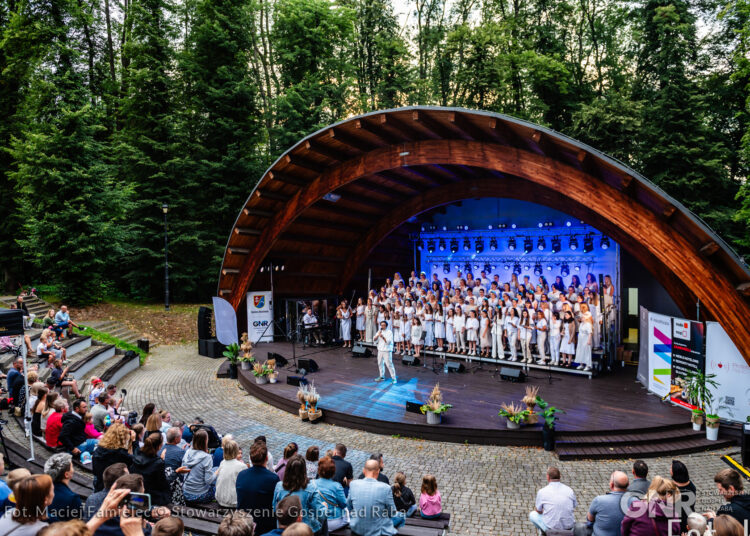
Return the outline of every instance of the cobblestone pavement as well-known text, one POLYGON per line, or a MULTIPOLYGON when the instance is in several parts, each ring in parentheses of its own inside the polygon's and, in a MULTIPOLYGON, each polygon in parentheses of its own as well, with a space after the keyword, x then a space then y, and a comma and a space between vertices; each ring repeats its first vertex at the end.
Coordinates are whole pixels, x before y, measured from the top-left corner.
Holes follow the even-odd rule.
MULTIPOLYGON (((385 460, 385 472, 389 477, 399 470, 405 471, 408 486, 418 494, 422 476, 428 473, 436 475, 443 499, 444 509, 452 514, 451 534, 482 535, 533 535, 534 531, 528 521, 528 513, 533 507, 536 490, 544 485, 545 471, 549 465, 556 465, 561 469, 564 481, 575 490, 578 500, 576 520, 583 521, 593 496, 606 493, 610 473, 618 468, 629 472, 629 461, 597 461, 561 462, 552 454, 536 448, 494 447, 405 439, 346 429, 323 423, 312 425, 247 395, 236 380, 216 379, 215 374, 221 361, 199 356, 194 346, 163 346, 156 349, 145 365, 122 380, 119 386, 128 389, 127 408, 140 410, 148 402, 154 402, 158 408, 168 409, 177 418, 188 421, 199 415, 222 433, 231 433, 238 439, 246 455, 253 437, 265 434, 275 460, 280 458, 283 448, 289 441, 296 441, 303 453, 311 445, 318 445, 323 453, 339 441, 350 447, 347 457, 358 471, 371 452, 383 452, 385 460)), ((727 451, 682 456, 700 493, 698 511, 716 508, 722 501, 714 492, 713 475, 725 466, 718 458, 727 451)), ((671 458, 647 459, 652 474, 668 475, 671 458)))

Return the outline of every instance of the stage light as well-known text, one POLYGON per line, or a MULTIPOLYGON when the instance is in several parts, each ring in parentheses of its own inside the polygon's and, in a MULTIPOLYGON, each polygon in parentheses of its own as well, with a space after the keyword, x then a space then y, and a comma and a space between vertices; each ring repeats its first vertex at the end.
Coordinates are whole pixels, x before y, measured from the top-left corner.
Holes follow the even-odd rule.
POLYGON ((520 275, 521 273, 522 272, 520 263, 515 263, 513 267, 513 271, 516 275, 520 275))
POLYGON ((524 253, 527 254, 531 252, 533 248, 533 244, 531 239, 532 238, 528 237, 524 240, 524 253))
POLYGON ((541 222, 539 222, 538 225, 539 228, 541 228, 545 225, 541 222))
POLYGON ((508 241, 508 248, 510 251, 514 251, 516 248, 516 239, 511 237, 508 241))
POLYGON ((511 223, 511 228, 514 229, 516 229, 517 226, 514 222, 512 225, 511 223))
POLYGON ((445 240, 441 238, 439 242, 439 250, 441 251, 445 251, 446 249, 446 244, 445 240))
POLYGON ((467 238, 465 238, 463 242, 463 248, 465 251, 469 251, 471 247, 471 244, 469 239, 467 238))
POLYGON ((471 271, 471 264, 468 262, 466 262, 464 266, 464 272, 466 273, 470 273, 471 271))
POLYGON ((490 224, 489 226, 488 224, 488 230, 492 230, 493 228, 494 227, 490 224))
POLYGON ((435 251, 435 241, 433 240, 429 240, 427 244, 427 249, 429 253, 434 253, 435 251))
POLYGON ((567 262, 563 262, 561 268, 561 274, 563 277, 567 277, 570 273, 570 271, 569 266, 567 262))
POLYGON ((576 272, 580 272, 581 268, 581 266, 580 265, 576 265, 574 269, 576 272))
POLYGON ((609 248, 610 244, 609 238, 605 236, 604 235, 601 239, 600 245, 601 249, 606 250, 609 248))
POLYGON ((534 269, 534 274, 538 276, 542 275, 543 272, 542 267, 540 263, 536 263, 534 269))
POLYGON ((511 266, 510 265, 506 263, 504 266, 504 268, 506 271, 510 270, 511 266))
POLYGON ((261 267, 259 271, 262 273, 264 271, 264 267, 261 267))
POLYGON ((593 240, 591 236, 590 235, 585 237, 584 236, 583 245, 583 253, 588 253, 592 251, 593 249, 593 240))
POLYGON ((551 241, 551 249, 552 253, 558 253, 561 249, 561 241, 559 237, 553 237, 551 241))
POLYGON ((574 236, 570 238, 570 242, 569 244, 570 250, 574 251, 577 250, 578 246, 578 241, 576 237, 574 236))
POLYGON ((450 264, 448 263, 444 263, 443 268, 443 273, 445 274, 449 274, 450 272, 450 264))
POLYGON ((501 223, 502 224, 498 224, 497 228, 499 229, 503 229, 507 228, 507 224, 501 223))
POLYGON ((450 249, 451 253, 457 253, 459 248, 458 243, 459 242, 455 239, 452 239, 450 243, 450 249))
POLYGON ((484 250, 484 242, 483 240, 478 238, 475 242, 475 250, 477 254, 481 254, 484 250))
POLYGON ((571 221, 566 221, 565 225, 567 226, 565 227, 571 227, 572 224, 571 221))
POLYGON ((445 227, 444 225, 442 228, 443 231, 446 231, 447 229, 446 225, 445 227))
POLYGON ((524 270, 528 272, 531 268, 532 267, 528 264, 525 264, 524 266, 524 270))
POLYGON ((417 250, 422 251, 424 247, 424 243, 423 240, 419 239, 421 240, 417 240, 416 245, 417 250))
POLYGON ((552 265, 547 265, 546 267, 547 271, 552 271, 553 267, 552 265))
POLYGON ((479 266, 478 264, 474 264, 473 267, 475 272, 479 270, 479 266))
POLYGON ((544 250, 546 246, 546 242, 544 238, 540 237, 537 242, 537 246, 538 250, 542 251, 544 250))
POLYGON ((485 263, 483 267, 483 271, 489 274, 490 272, 491 274, 492 269, 491 265, 489 263, 485 263))
POLYGON ((496 238, 491 238, 489 243, 491 252, 492 251, 496 251, 497 249, 497 242, 496 238))
POLYGON ((285 265, 281 265, 280 270, 283 271, 285 270, 285 265))

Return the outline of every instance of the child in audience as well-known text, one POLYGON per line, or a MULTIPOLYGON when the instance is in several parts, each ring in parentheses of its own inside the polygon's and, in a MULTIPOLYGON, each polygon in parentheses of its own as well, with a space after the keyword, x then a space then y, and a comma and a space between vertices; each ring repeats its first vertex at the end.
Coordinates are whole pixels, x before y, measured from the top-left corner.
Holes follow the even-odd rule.
POLYGON ((406 486, 406 478, 404 472, 397 472, 394 477, 394 482, 392 485, 392 490, 394 503, 398 512, 404 514, 405 517, 410 517, 417 510, 416 500, 411 489, 406 486))
POLYGON ((419 499, 420 514, 423 519, 437 519, 442 515, 441 497, 435 476, 431 475, 425 475, 422 482, 420 500, 419 499))
POLYGON ((5 497, 3 501, 0 504, 0 513, 5 513, 10 508, 15 507, 15 499, 14 494, 12 491, 15 485, 22 480, 32 475, 29 470, 24 468, 18 468, 9 472, 6 479, 6 483, 11 493, 5 497))
POLYGON ((93 424, 93 417, 91 412, 87 412, 84 416, 83 420, 85 424, 84 432, 87 438, 98 439, 102 434, 101 432, 97 431, 93 424))

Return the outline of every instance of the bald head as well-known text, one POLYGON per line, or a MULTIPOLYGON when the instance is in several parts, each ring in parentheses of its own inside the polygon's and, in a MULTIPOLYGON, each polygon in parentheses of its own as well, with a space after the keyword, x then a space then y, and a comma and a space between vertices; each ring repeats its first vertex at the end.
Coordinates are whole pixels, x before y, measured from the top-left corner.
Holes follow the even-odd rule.
POLYGON ((614 471, 611 476, 610 483, 612 491, 625 491, 628 487, 629 483, 629 479, 626 473, 622 471, 614 471))
POLYGON ((366 477, 371 478, 377 478, 379 474, 380 469, 380 465, 378 460, 374 460, 370 459, 365 462, 364 468, 363 472, 366 477))

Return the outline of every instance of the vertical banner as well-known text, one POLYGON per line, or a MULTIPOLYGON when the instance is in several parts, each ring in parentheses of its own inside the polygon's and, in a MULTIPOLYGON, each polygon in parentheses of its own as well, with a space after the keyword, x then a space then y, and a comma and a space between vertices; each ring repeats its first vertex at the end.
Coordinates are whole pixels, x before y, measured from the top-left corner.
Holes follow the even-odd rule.
POLYGON ((647 390, 649 386, 649 335, 649 312, 644 306, 639 306, 639 358, 636 378, 647 390))
POLYGON ((683 319, 673 318, 672 341, 671 401, 690 409, 696 409, 689 401, 681 395, 684 388, 684 379, 690 371, 705 371, 705 357, 703 352, 704 334, 704 323, 683 319))
POLYGON ((667 396, 670 391, 671 376, 672 342, 671 338, 672 326, 671 317, 650 312, 648 326, 648 350, 649 366, 648 389, 659 396, 667 396))
POLYGON ((715 322, 706 322, 706 374, 714 374, 719 388, 711 390, 714 397, 712 410, 721 418, 738 422, 745 422, 750 413, 750 368, 732 341, 720 325, 715 322))
POLYGON ((269 291, 247 292, 247 311, 248 333, 249 339, 254 345, 258 342, 272 342, 274 333, 272 303, 272 293, 269 291))
POLYGON ((220 343, 226 346, 234 343, 238 343, 237 330, 237 321, 236 314, 231 304, 226 300, 220 297, 213 297, 214 318, 217 338, 220 343))

